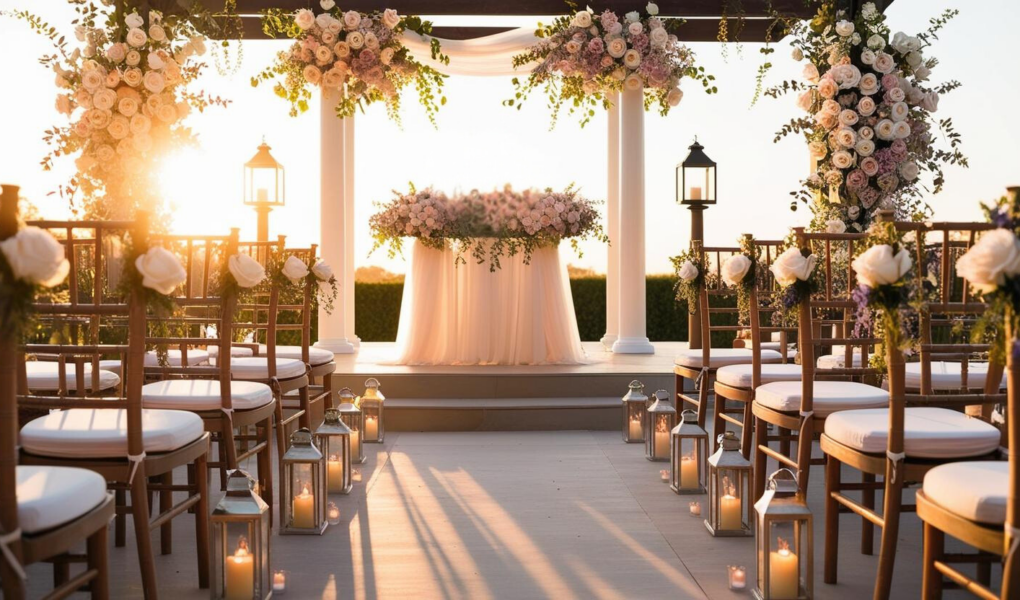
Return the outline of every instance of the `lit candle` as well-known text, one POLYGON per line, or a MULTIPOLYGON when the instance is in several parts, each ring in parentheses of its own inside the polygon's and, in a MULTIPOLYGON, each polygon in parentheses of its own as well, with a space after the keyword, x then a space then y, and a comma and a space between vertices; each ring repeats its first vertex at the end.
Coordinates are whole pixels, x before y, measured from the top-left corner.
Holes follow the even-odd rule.
POLYGON ((669 452, 670 433, 664 419, 657 420, 654 442, 654 457, 669 457, 669 452))
POLYGON ((350 440, 352 456, 352 461, 360 461, 361 455, 361 451, 359 443, 360 432, 357 430, 352 430, 350 436, 350 440))
POLYGON ((662 482, 669 482, 670 471, 667 469, 662 469, 664 470, 660 470, 660 474, 662 482))
POLYGON ((331 501, 328 506, 327 513, 327 520, 330 525, 338 525, 340 521, 340 510, 336 504, 331 501))
POLYGON ((283 594, 286 590, 286 575, 284 571, 275 571, 273 581, 273 590, 274 594, 283 594))
POLYGON ((787 541, 782 538, 778 538, 778 550, 770 552, 769 563, 769 594, 771 599, 782 600, 794 599, 798 597, 799 589, 799 565, 797 555, 790 551, 787 541))
POLYGON ((702 188, 698 186, 692 186, 690 189, 690 200, 702 200, 702 188))
POLYGON ((238 541, 238 545, 234 554, 226 559, 225 581, 224 583, 225 591, 226 600, 250 600, 254 593, 254 564, 252 555, 248 551, 246 538, 242 535, 238 541))
POLYGON ((741 566, 731 566, 728 567, 729 575, 729 588, 735 590, 741 590, 746 588, 746 569, 741 566))
POLYGON ((378 440, 378 423, 375 416, 366 416, 365 421, 365 441, 374 440, 378 440))
POLYGON ((691 516, 701 516, 701 507, 700 502, 696 501, 689 502, 689 511, 691 516))
POLYGON ((636 440, 643 439, 642 423, 639 417, 633 417, 629 422, 629 428, 628 437, 632 440, 636 440))
POLYGON ((268 202, 268 192, 267 188, 259 188, 257 191, 257 202, 268 202))
POLYGON ((742 526, 742 513, 741 498, 737 497, 735 487, 731 485, 728 477, 724 477, 722 489, 724 494, 720 499, 719 506, 720 515, 719 528, 725 530, 739 530, 742 526))
POLYGON ((306 485, 301 493, 293 498, 293 526, 297 528, 314 528, 314 496, 310 494, 306 485))
POLYGON ((693 451, 691 454, 681 457, 680 474, 680 489, 699 489, 698 467, 696 457, 696 455, 693 451))
POLYGON ((352 468, 352 480, 355 482, 361 482, 362 480, 362 476, 360 468, 352 468))
POLYGON ((327 471, 328 491, 331 493, 343 493, 343 467, 338 455, 332 453, 327 462, 327 471))

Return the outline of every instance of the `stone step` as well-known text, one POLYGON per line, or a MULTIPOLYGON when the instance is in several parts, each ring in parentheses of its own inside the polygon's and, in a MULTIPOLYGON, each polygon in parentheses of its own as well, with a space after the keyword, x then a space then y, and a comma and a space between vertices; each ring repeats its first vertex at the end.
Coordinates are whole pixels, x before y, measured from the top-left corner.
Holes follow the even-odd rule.
POLYGON ((512 398, 403 398, 386 400, 385 417, 387 430, 398 431, 526 431, 549 430, 611 430, 620 428, 621 410, 621 398, 615 397, 534 397, 512 398))

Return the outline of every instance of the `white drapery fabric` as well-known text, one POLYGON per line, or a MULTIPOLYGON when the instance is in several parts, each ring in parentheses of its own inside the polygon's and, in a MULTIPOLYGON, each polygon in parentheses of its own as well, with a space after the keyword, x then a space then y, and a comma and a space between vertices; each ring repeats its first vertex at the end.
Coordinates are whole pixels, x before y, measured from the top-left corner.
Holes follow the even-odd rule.
POLYGON ((514 70, 511 57, 521 52, 538 41, 533 27, 523 27, 517 29, 479 38, 464 40, 447 40, 439 38, 443 53, 450 57, 450 63, 447 65, 431 58, 431 48, 429 40, 412 31, 405 31, 402 38, 403 43, 415 59, 421 63, 432 67, 445 74, 452 75, 487 76, 509 76, 527 74, 531 69, 530 65, 514 70))
POLYGON ((558 247, 536 249, 529 265, 524 264, 524 255, 501 259, 501 269, 490 272, 488 263, 477 264, 468 257, 468 264, 456 265, 453 251, 431 249, 416 241, 405 280, 397 340, 397 354, 394 365, 561 365, 587 363, 581 343, 565 264, 560 260, 558 247))

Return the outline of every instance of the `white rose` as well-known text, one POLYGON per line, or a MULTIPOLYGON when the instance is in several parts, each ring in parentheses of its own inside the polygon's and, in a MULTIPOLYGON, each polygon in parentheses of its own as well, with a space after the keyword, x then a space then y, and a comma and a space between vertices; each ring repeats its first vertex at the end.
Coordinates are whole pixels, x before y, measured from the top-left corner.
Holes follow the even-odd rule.
POLYGON ((627 28, 628 32, 632 35, 636 35, 641 34, 644 30, 642 24, 639 22, 635 22, 629 24, 627 28))
POLYGON ((845 233, 846 229, 846 225, 844 221, 840 219, 830 219, 826 221, 826 233, 839 234, 845 233))
POLYGON ((295 285, 299 284, 307 277, 309 270, 306 264, 301 260, 295 256, 290 256, 285 262, 281 270, 282 274, 295 285))
POLYGON ((346 40, 350 47, 351 48, 356 50, 362 48, 364 45, 364 35, 358 31, 353 31, 348 34, 346 40))
POLYGON ((161 26, 157 25, 153 25, 149 27, 149 37, 155 41, 160 42, 166 40, 166 35, 165 31, 161 26))
POLYGON ((881 244, 870 248, 853 260, 851 266, 856 273, 857 282, 872 289, 882 285, 897 283, 910 269, 913 264, 910 253, 907 249, 901 249, 894 257, 892 246, 885 244, 881 244))
POLYGON ((137 48, 142 46, 146 43, 147 39, 145 32, 137 28, 132 28, 127 32, 126 41, 130 46, 137 48))
POLYGON ((861 115, 866 117, 872 115, 875 111, 877 107, 876 102, 871 98, 865 95, 858 103, 857 110, 861 115))
POLYGON ((387 47, 382 50, 380 54, 380 62, 385 65, 389 65, 392 61, 395 54, 394 48, 387 47))
POLYGON ((321 13, 315 17, 315 22, 318 27, 324 30, 328 30, 330 25, 333 20, 332 16, 327 13, 321 13))
POLYGON ((0 248, 15 278, 46 287, 53 287, 64 281, 69 271, 69 264, 65 257, 64 246, 47 231, 36 227, 25 227, 9 238, 0 243, 0 248))
POLYGON ((691 261, 685 261, 678 272, 680 278, 685 281, 691 281, 697 278, 699 272, 696 266, 691 261))
POLYGON ((306 30, 312 27, 315 22, 315 15, 310 9, 300 9, 295 14, 295 23, 301 30, 306 30))
POLYGON ((584 11, 579 11, 574 17, 572 24, 573 26, 586 29, 592 25, 592 17, 591 13, 584 11))
POLYGON ((807 80, 812 83, 817 83, 819 80, 819 73, 817 68, 813 63, 808 63, 803 70, 803 77, 807 80))
POLYGON ((875 149, 875 145, 873 141, 869 139, 861 139, 856 142, 855 149, 860 157, 867 157, 872 155, 875 149))
POLYGON ((878 73, 886 74, 890 73, 895 67, 895 62, 891 55, 884 52, 877 52, 873 67, 878 73))
POLYGON ((868 49, 864 49, 861 53, 861 62, 866 65, 871 65, 874 63, 876 56, 873 50, 868 49))
POLYGON ((887 141, 894 139, 893 128, 893 122, 888 119, 882 119, 875 127, 875 134, 879 139, 887 141))
POLYGON ((923 109, 929 112, 936 112, 938 107, 939 97, 937 93, 932 91, 925 93, 924 97, 921 101, 920 104, 923 109))
POLYGON ((625 20, 628 22, 636 22, 640 21, 640 14, 636 11, 632 11, 625 14, 625 20))
POLYGON ((641 90, 643 86, 643 83, 639 75, 634 74, 630 74, 624 81, 624 89, 631 91, 636 91, 641 90))
POLYGON ((129 50, 125 56, 125 61, 128 65, 133 67, 138 65, 141 60, 141 56, 139 52, 135 50, 129 50))
POLYGON ((228 269, 233 276, 238 285, 244 288, 250 288, 259 284, 265 277, 265 271, 261 264, 246 254, 242 254, 238 253, 228 259, 228 269))
POLYGON ((804 56, 803 52, 800 48, 796 48, 792 51, 791 56, 794 61, 799 61, 803 60, 804 56))
POLYGON ((166 66, 166 64, 162 57, 156 52, 150 52, 147 56, 147 63, 149 68, 155 70, 161 69, 166 66))
POLYGON ((909 52, 906 56, 906 61, 908 65, 915 69, 920 66, 923 60, 922 55, 918 52, 909 52))
POLYGON ((832 165, 838 169, 847 169, 852 165, 853 161, 852 155, 848 152, 844 150, 839 150, 841 151, 834 152, 831 158, 832 165))
POLYGON ((735 286, 742 281, 748 272, 752 264, 750 259, 741 253, 730 257, 721 265, 721 277, 724 282, 731 286, 735 286))
POLYGON ((666 100, 670 107, 674 107, 678 105, 682 101, 683 95, 683 91, 678 88, 672 88, 667 94, 666 100))
POLYGON ((105 52, 108 59, 116 63, 118 63, 124 60, 126 56, 126 49, 123 43, 115 43, 108 47, 105 52))
POLYGON ((345 27, 349 30, 353 30, 357 29, 361 22, 361 15, 356 11, 347 11, 343 16, 343 20, 345 27))
POLYGON ((649 36, 652 44, 657 47, 664 47, 669 37, 668 32, 662 27, 651 30, 649 36))
POLYGON ((335 0, 320 0, 320 5, 322 9, 327 11, 330 10, 336 6, 335 0))
POLYGON ((637 69, 640 65, 642 60, 640 52, 635 49, 629 49, 624 55, 623 59, 625 66, 631 69, 637 69))
POLYGON ((814 255, 804 256, 799 248, 791 247, 776 258, 770 268, 778 283, 783 286, 791 285, 798 280, 807 281, 816 265, 818 258, 814 255))
POLYGON ((200 56, 204 55, 206 51, 205 39, 200 35, 196 35, 191 37, 190 37, 189 41, 195 53, 200 56))
POLYGON ((914 161, 905 161, 899 165, 899 175, 905 180, 909 182, 915 180, 919 174, 919 167, 914 161))
POLYGON ((113 107, 117 100, 117 95, 113 90, 104 88, 97 91, 96 92, 93 97, 93 107, 104 110, 112 110, 113 107))
POLYGON ((839 117, 839 121, 842 125, 847 126, 852 126, 858 123, 859 118, 858 114, 855 110, 849 109, 845 109, 840 112, 839 117))
POLYGON ((893 104, 890 108, 890 116, 893 121, 902 121, 906 119, 909 114, 909 108, 905 102, 900 101, 893 104))
POLYGON ((156 246, 150 248, 147 252, 136 259, 135 266, 137 270, 143 277, 142 285, 165 295, 173 292, 176 287, 187 279, 187 274, 184 268, 176 256, 164 248, 156 246))
POLYGON ((607 51, 609 55, 615 58, 623 57, 627 50, 626 42, 621 38, 614 38, 607 44, 607 51))
POLYGON ((321 45, 315 49, 315 58, 319 65, 326 65, 332 61, 333 57, 333 53, 329 46, 321 45))
POLYGON ((125 22, 129 28, 139 28, 143 26, 144 22, 143 18, 135 12, 133 12, 125 17, 125 22))
POLYGON ((895 139, 904 139, 910 136, 911 130, 909 123, 905 121, 901 121, 899 122, 895 122, 892 130, 892 134, 895 139))
POLYGON ((892 103, 903 102, 906 97, 906 93, 902 88, 896 87, 888 90, 889 99, 892 103))
POLYGON ((876 51, 881 50, 885 47, 886 43, 884 38, 879 34, 873 34, 868 38, 867 43, 869 48, 876 51))
POLYGON ((121 140, 127 137, 130 133, 130 123, 126 117, 119 115, 117 115, 112 118, 110 123, 107 128, 107 131, 112 138, 116 140, 121 140))
POLYGON ((958 259, 956 263, 957 274, 968 281, 981 292, 993 292, 997 286, 1006 284, 1006 278, 1020 274, 1020 242, 1010 230, 998 228, 984 234, 970 250, 958 259))
POLYGON ((390 29, 394 29, 400 22, 400 17, 396 10, 391 9, 387 9, 383 12, 382 21, 385 26, 390 29))
POLYGON ((927 66, 923 65, 914 69, 914 75, 918 81, 923 81, 927 80, 931 72, 927 66))
POLYGON ((835 130, 835 137, 840 146, 847 148, 854 148, 856 141, 856 134, 853 129, 845 127, 835 130))
POLYGON ((159 94, 165 89, 165 79, 162 74, 154 71, 147 71, 143 78, 143 84, 146 89, 154 94, 159 94))
POLYGON ((659 7, 655 3, 649 2, 646 6, 646 11, 650 16, 655 16, 659 14, 659 7))
POLYGON ((320 258, 314 265, 311 270, 315 277, 322 281, 330 281, 334 276, 331 266, 326 262, 320 258))
POLYGON ((130 121, 130 126, 131 132, 137 135, 147 134, 151 128, 151 120, 145 114, 135 114, 130 121))
POLYGON ((837 35, 844 37, 848 37, 853 33, 855 28, 853 23, 849 21, 843 20, 836 23, 835 28, 837 35))

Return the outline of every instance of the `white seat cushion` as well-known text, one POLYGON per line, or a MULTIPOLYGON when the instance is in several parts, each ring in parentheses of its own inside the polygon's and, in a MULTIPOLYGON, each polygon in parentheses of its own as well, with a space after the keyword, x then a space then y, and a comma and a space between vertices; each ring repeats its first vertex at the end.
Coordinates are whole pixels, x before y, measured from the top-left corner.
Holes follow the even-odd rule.
MULTIPOLYGON (((59 366, 57 362, 41 361, 27 361, 26 366, 28 389, 35 391, 59 391, 59 366)), ((87 391, 100 391, 115 388, 120 382, 120 378, 116 373, 100 368, 99 373, 99 390, 92 390, 92 368, 91 364, 85 364, 83 369, 84 373, 84 384, 87 391)), ((66 363, 65 380, 67 391, 77 391, 76 370, 76 365, 66 363)))
MULTIPOLYGON (((80 457, 126 457, 128 453, 127 444, 127 415, 125 409, 72 409, 53 412, 30 422, 21 429, 20 438, 23 449, 29 453, 46 456, 73 458, 80 457)), ((204 428, 201 418, 192 412, 172 410, 142 410, 143 438, 143 448, 148 453, 168 452, 184 446, 203 436, 204 428)))
MULTIPOLYGON (((263 356, 249 357, 231 358, 231 372, 233 377, 240 380, 263 380, 268 378, 268 358, 263 356)), ((292 359, 276 358, 276 375, 278 379, 288 379, 301 376, 305 373, 306 365, 299 360, 292 359)))
MULTIPOLYGON (((959 390, 962 384, 962 362, 932 361, 931 368, 932 389, 936 391, 959 390)), ((968 363, 968 371, 967 384, 970 389, 983 389, 988 371, 988 363, 968 363)), ((921 389, 921 363, 907 363, 905 367, 905 386, 909 389, 921 389)), ((1000 388, 1004 388, 1006 384, 1006 375, 1004 371, 1000 388)))
MULTIPOLYGON (((309 364, 315 366, 325 364, 334 360, 334 353, 318 347, 309 346, 309 364)), ((300 360, 302 357, 302 350, 301 346, 287 346, 277 345, 275 350, 277 358, 284 358, 300 360)), ((261 344, 259 352, 262 356, 268 352, 267 346, 261 344)))
MULTIPOLYGON (((220 382, 216 380, 194 380, 177 379, 165 380, 147 384, 142 389, 143 407, 156 409, 205 410, 216 410, 221 409, 220 382)), ((232 381, 230 385, 231 391, 232 405, 235 410, 246 410, 261 407, 273 401, 272 391, 268 385, 252 381, 232 381)))
MULTIPOLYGON (((836 412, 850 409, 883 407, 888 405, 888 393, 880 388, 856 382, 832 381, 815 381, 813 391, 813 408, 815 416, 824 417, 836 412)), ((801 407, 802 391, 801 380, 769 383, 757 388, 755 392, 755 402, 777 411, 799 411, 801 407)))
POLYGON ((105 478, 94 471, 78 468, 47 466, 16 466, 16 490, 19 526, 26 533, 31 534, 47 530, 72 521, 91 511, 108 497, 105 478))
POLYGON ((923 490, 929 499, 952 513, 973 521, 995 525, 1002 525, 1006 518, 1009 483, 1009 463, 1005 461, 964 461, 937 466, 924 475, 923 490))
MULTIPOLYGON (((746 364, 725 366, 716 371, 716 381, 733 387, 744 388, 750 388, 752 384, 752 364, 746 364)), ((800 365, 792 364, 763 364, 761 368, 761 379, 763 384, 780 381, 800 381, 802 377, 802 369, 800 365)))
MULTIPOLYGON (((231 346, 230 353, 232 357, 249 357, 254 355, 253 349, 251 347, 241 346, 231 346)), ((214 345, 206 348, 209 357, 214 357, 218 356, 219 347, 214 345)))
MULTIPOLYGON (((816 362, 818 369, 831 369, 844 368, 845 362, 845 351, 839 353, 824 355, 817 358, 816 362)), ((855 349, 853 355, 853 368, 860 368, 862 355, 859 349, 855 349)))
MULTIPOLYGON (((188 359, 188 366, 193 366, 202 364, 208 361, 209 353, 205 350, 189 348, 187 353, 188 359)), ((180 367, 182 363, 181 351, 178 349, 168 349, 168 362, 171 367, 180 367)), ((149 367, 153 367, 160 366, 157 352, 155 350, 146 352, 144 366, 149 367)))
MULTIPOLYGON (((993 451, 1000 445, 1000 431, 989 424, 949 409, 930 407, 909 407, 905 409, 904 440, 906 454, 911 457, 944 459, 980 456, 993 451)), ((831 415, 825 422, 825 434, 839 443, 866 453, 884 453, 887 448, 889 418, 887 409, 871 409, 845 411, 831 415)))
POLYGON ((99 363, 100 369, 104 370, 109 371, 118 375, 121 375, 121 361, 114 359, 108 359, 104 360, 100 360, 99 363))
MULTIPOLYGON (((752 357, 752 351, 748 348, 711 348, 710 353, 710 367, 717 367, 738 364, 750 364, 752 357)), ((675 357, 675 364, 681 366, 692 368, 699 368, 703 367, 702 358, 702 350, 683 350, 675 357)), ((777 363, 781 362, 781 356, 778 352, 771 350, 762 350, 761 357, 763 363, 777 363)))

